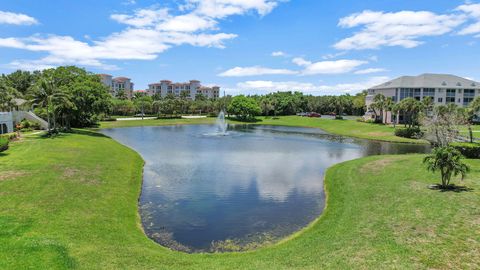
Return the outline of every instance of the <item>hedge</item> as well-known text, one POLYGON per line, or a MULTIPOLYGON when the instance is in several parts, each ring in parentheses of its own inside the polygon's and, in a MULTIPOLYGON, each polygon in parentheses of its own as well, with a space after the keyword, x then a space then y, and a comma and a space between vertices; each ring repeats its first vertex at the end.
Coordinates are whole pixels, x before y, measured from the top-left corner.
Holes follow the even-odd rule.
POLYGON ((4 137, 0 137, 0 152, 2 152, 8 149, 9 145, 9 141, 8 139, 4 137))
POLYGON ((480 144, 478 143, 457 142, 456 142, 455 143, 451 143, 451 146, 458 150, 467 158, 476 159, 480 159, 480 144))
POLYGON ((411 138, 420 138, 423 136, 423 132, 417 127, 413 127, 409 128, 399 128, 395 129, 395 135, 400 137, 411 138))

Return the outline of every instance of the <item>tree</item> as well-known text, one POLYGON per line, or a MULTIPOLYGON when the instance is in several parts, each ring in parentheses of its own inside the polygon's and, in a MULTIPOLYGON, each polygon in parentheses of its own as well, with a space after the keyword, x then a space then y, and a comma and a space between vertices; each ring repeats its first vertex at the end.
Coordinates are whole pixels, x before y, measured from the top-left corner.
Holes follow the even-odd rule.
POLYGON ((373 110, 375 117, 376 122, 378 120, 379 112, 380 114, 380 120, 383 124, 383 115, 384 105, 386 97, 382 94, 376 94, 373 99, 373 103, 369 105, 371 106, 369 107, 373 110))
POLYGON ((56 127, 55 122, 55 110, 57 105, 70 102, 68 95, 64 92, 59 89, 53 77, 43 77, 38 83, 34 89, 31 95, 31 102, 36 106, 42 107, 46 109, 48 126, 48 130, 51 131, 52 129, 52 120, 54 129, 56 127), (53 115, 53 118, 50 114, 50 111, 53 115))
POLYGON ((462 117, 459 113, 458 108, 453 104, 448 106, 440 105, 435 107, 430 115, 424 115, 421 119, 422 125, 426 128, 425 138, 433 144, 437 146, 447 146, 456 139, 459 133, 459 127, 462 123, 462 117))
POLYGON ((14 99, 18 96, 18 92, 13 88, 7 84, 4 78, 0 78, 0 111, 9 111, 16 105, 14 99))
POLYGON ((5 76, 3 76, 8 86, 12 87, 22 95, 26 95, 32 86, 35 82, 35 75, 27 71, 24 71, 18 70, 14 72, 5 76))
POLYGON ((235 96, 232 100, 228 108, 229 113, 234 114, 238 119, 243 120, 251 120, 261 113, 261 109, 253 98, 247 97, 243 95, 238 95, 240 96, 235 96))
POLYGON ((116 95, 116 99, 117 98, 121 100, 127 100, 128 98, 126 93, 125 90, 119 90, 116 95))
POLYGON ((261 108, 263 116, 268 116, 270 113, 274 108, 274 107, 270 98, 266 96, 265 96, 261 98, 260 103, 261 108))
POLYGON ((441 175, 441 188, 446 188, 449 186, 452 176, 456 176, 460 174, 462 176, 462 180, 470 170, 469 166, 462 161, 463 157, 459 151, 454 148, 450 146, 443 146, 434 148, 431 154, 425 157, 423 162, 427 165, 427 170, 434 172, 440 171, 441 175))
POLYGON ((477 118, 480 111, 480 97, 476 97, 473 102, 472 101, 466 109, 465 107, 465 123, 467 126, 469 133, 469 139, 472 144, 473 142, 473 137, 472 124, 475 118, 477 118))
POLYGON ((410 128, 414 126, 419 124, 418 117, 423 108, 421 103, 415 99, 411 97, 404 99, 400 101, 398 107, 403 114, 404 116, 404 124, 410 128))

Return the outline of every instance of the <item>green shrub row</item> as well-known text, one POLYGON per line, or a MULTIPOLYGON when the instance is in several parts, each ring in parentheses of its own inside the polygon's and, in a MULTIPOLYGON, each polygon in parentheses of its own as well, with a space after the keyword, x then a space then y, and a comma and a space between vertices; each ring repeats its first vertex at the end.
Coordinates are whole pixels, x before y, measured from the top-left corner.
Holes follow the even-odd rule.
POLYGON ((8 139, 5 137, 0 137, 0 152, 2 152, 8 149, 9 145, 9 139, 8 139))
POLYGON ((395 129, 395 135, 401 137, 415 139, 421 138, 423 136, 423 132, 421 131, 419 127, 411 127, 409 128, 399 128, 395 129))
POLYGON ((480 144, 478 143, 457 142, 456 142, 455 143, 451 143, 451 147, 452 146, 459 151, 467 158, 476 159, 480 159, 480 144))

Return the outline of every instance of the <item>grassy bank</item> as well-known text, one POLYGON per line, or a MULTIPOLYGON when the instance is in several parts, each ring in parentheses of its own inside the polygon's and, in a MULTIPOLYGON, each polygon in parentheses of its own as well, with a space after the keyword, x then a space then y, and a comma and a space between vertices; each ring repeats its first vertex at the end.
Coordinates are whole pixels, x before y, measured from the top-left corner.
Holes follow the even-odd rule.
MULTIPOLYGON (((359 122, 352 120, 337 120, 318 118, 312 118, 293 116, 282 116, 277 118, 257 117, 258 121, 254 124, 293 126, 319 128, 324 130, 330 133, 358 138, 393 142, 416 143, 426 143, 426 141, 399 137, 394 135, 394 128, 390 126, 359 122)), ((175 119, 123 121, 105 122, 101 122, 100 128, 113 128, 122 127, 145 126, 159 126, 168 125, 191 124, 213 124, 216 118, 201 118, 199 119, 175 119)), ((230 120, 229 122, 239 124, 240 122, 230 120)))
POLYGON ((12 144, 10 149, 0 156, 0 269, 198 269, 307 269, 398 268, 425 269, 480 268, 480 251, 479 211, 480 207, 480 160, 469 161, 474 171, 463 183, 474 190, 466 192, 440 192, 427 189, 428 184, 435 182, 436 176, 426 172, 421 164, 422 156, 393 156, 371 157, 340 164, 328 170, 326 180, 328 195, 328 207, 318 222, 290 240, 278 245, 247 253, 213 254, 185 254, 168 250, 150 241, 143 233, 139 225, 137 201, 141 186, 142 160, 139 155, 109 138, 89 132, 81 134, 67 134, 55 139, 28 138, 12 144))

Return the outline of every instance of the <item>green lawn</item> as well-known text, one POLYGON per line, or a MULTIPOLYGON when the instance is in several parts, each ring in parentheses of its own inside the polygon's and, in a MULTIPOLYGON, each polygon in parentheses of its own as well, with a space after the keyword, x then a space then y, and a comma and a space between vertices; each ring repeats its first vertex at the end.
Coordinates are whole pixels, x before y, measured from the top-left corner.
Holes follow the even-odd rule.
POLYGON ((82 134, 69 134, 53 139, 41 139, 34 136, 12 144, 10 149, 0 155, 0 269, 245 269, 373 269, 480 269, 480 160, 469 161, 474 171, 462 184, 474 190, 466 192, 440 192, 427 189, 428 184, 437 182, 438 177, 426 172, 421 163, 421 155, 371 157, 338 164, 327 171, 326 186, 328 195, 327 208, 322 216, 310 227, 277 245, 246 253, 208 254, 187 254, 171 251, 152 242, 142 233, 137 207, 137 200, 140 192, 143 161, 137 153, 111 139, 92 132, 83 131, 82 134))
MULTIPOLYGON (((354 120, 336 120, 317 118, 311 118, 295 116, 283 116, 275 119, 271 118, 259 117, 257 124, 273 125, 294 126, 320 128, 330 133, 358 138, 384 141, 414 143, 427 143, 426 141, 399 137, 394 135, 394 128, 391 126, 358 122, 354 120)), ((134 126, 160 126, 167 125, 190 124, 213 124, 216 118, 201 118, 199 119, 182 119, 142 120, 126 121, 100 122, 100 128, 133 127, 134 126)), ((231 123, 241 123, 237 121, 228 121, 231 123)))
POLYGON ((160 126, 171 125, 194 124, 211 124, 215 123, 215 118, 209 118, 187 119, 183 119, 177 118, 175 119, 161 119, 139 120, 132 120, 110 121, 100 122, 100 128, 116 128, 125 127, 146 126, 160 126))
MULTIPOLYGON (((480 125, 473 125, 472 127, 473 135, 475 138, 479 138, 480 140, 480 125)), ((469 134, 468 129, 466 128, 465 128, 461 130, 462 135, 467 136, 468 138, 469 134)))

